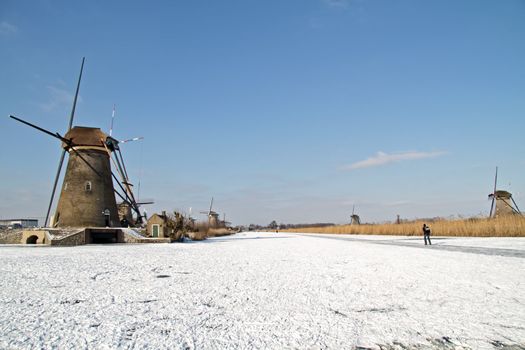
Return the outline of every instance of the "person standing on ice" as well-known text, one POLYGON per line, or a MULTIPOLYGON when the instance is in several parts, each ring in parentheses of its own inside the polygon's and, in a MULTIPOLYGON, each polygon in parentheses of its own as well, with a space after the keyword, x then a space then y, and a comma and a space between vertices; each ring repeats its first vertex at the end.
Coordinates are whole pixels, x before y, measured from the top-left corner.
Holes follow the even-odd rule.
POLYGON ((422 228, 424 236, 424 241, 426 246, 427 244, 427 239, 428 241, 428 245, 431 245, 431 242, 430 237, 431 231, 430 227, 425 224, 423 224, 423 228, 422 228))

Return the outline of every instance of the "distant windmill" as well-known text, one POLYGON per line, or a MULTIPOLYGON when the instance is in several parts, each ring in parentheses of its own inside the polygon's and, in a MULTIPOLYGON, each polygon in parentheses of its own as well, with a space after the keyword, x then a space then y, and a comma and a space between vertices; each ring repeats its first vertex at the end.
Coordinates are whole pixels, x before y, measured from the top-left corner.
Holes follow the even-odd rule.
MULTIPOLYGON (((133 197, 133 193, 132 189, 133 185, 129 180, 129 177, 124 162, 120 148, 120 144, 135 141, 139 141, 144 139, 144 137, 137 137, 124 140, 118 140, 112 136, 116 108, 113 104, 113 108, 109 136, 106 140, 106 144, 108 153, 113 152, 115 156, 116 160, 110 157, 121 179, 121 182, 126 190, 127 194, 131 197, 133 197)), ((133 220, 133 215, 131 203, 125 200, 118 204, 120 221, 132 224, 137 223, 139 224, 143 222, 138 210, 137 213, 137 220, 133 220)), ((155 203, 152 201, 147 201, 137 202, 135 201, 137 208, 141 205, 151 204, 155 203)), ((140 189, 140 181, 139 183, 139 191, 140 189)))
POLYGON ((206 214, 208 217, 208 223, 210 228, 217 228, 219 225, 219 214, 216 212, 212 210, 213 202, 213 196, 211 199, 210 207, 208 211, 203 211, 199 212, 202 214, 206 214))
POLYGON ((359 215, 355 214, 355 204, 353 207, 351 218, 351 222, 350 224, 352 225, 357 224, 355 225, 360 225, 360 219, 359 215))
POLYGON ((497 190, 497 181, 498 169, 496 166, 496 169, 493 192, 488 195, 488 198, 491 199, 491 205, 489 217, 492 218, 498 217, 506 215, 511 215, 516 214, 521 215, 520 211, 510 192, 502 190, 497 190))
POLYGON ((231 223, 231 222, 226 221, 226 213, 223 213, 223 220, 221 222, 221 226, 223 227, 227 227, 232 224, 231 223))
MULTIPOLYGON (((113 106, 112 117, 110 127, 109 136, 112 137, 115 114, 116 110, 116 106, 114 104, 113 106)), ((124 140, 118 140, 114 139, 120 143, 127 143, 127 142, 143 140, 145 138, 141 136, 142 137, 137 137, 124 140)))
POLYGON ((192 207, 189 207, 188 214, 188 218, 189 224, 192 226, 190 227, 194 227, 196 219, 192 217, 192 207))

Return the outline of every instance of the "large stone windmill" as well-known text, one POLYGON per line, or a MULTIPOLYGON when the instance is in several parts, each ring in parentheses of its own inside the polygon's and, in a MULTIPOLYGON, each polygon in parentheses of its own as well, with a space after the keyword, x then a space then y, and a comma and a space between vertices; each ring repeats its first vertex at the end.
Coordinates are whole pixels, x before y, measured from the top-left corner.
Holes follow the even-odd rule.
POLYGON ((514 215, 516 214, 521 215, 520 211, 510 192, 502 190, 497 190, 497 182, 498 168, 496 167, 494 186, 493 192, 488 195, 488 198, 491 199, 491 205, 489 217, 494 218, 503 216, 508 215, 514 215))
POLYGON ((62 147, 69 153, 69 158, 61 192, 53 222, 53 226, 64 227, 119 227, 120 223, 113 184, 110 160, 110 156, 104 141, 109 137, 98 128, 76 126, 64 135, 65 139, 71 140, 75 144, 62 143, 62 147))
POLYGON ((84 63, 83 59, 67 133, 62 137, 58 132, 54 133, 16 117, 10 117, 45 133, 62 141, 63 149, 58 168, 45 221, 45 227, 49 222, 49 215, 52 205, 65 154, 69 154, 68 162, 56 211, 50 226, 55 227, 120 227, 120 223, 115 194, 122 198, 137 214, 137 220, 141 222, 141 216, 125 171, 122 156, 118 147, 119 141, 107 135, 98 128, 77 126, 72 127, 76 105, 84 63), (120 176, 121 182, 111 170, 111 160, 115 163, 116 169, 120 176), (119 187, 123 193, 123 195, 114 189, 113 180, 119 187), (114 158, 111 157, 112 153, 118 154, 114 158))

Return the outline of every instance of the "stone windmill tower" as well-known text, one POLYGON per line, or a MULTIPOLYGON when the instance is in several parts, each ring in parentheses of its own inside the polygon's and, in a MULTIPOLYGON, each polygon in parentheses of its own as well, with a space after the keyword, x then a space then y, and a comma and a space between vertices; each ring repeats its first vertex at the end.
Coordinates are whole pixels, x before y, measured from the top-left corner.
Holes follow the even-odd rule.
POLYGON ((355 206, 354 204, 351 217, 351 221, 350 224, 353 225, 359 225, 361 224, 359 215, 355 214, 355 206))
POLYGON ((58 133, 54 133, 35 125, 13 116, 12 118, 45 133, 62 141, 62 152, 46 217, 45 225, 47 225, 50 211, 65 155, 69 153, 69 159, 56 212, 50 226, 57 227, 120 227, 118 211, 116 203, 115 194, 119 195, 126 202, 137 212, 139 221, 141 217, 127 177, 121 154, 118 145, 119 141, 107 135, 98 128, 76 126, 72 128, 74 115, 84 63, 83 59, 69 123, 68 131, 63 137, 58 133), (122 179, 121 184, 111 170, 110 159, 115 162, 122 179), (124 194, 122 195, 114 189, 113 180, 114 178, 124 194), (121 156, 115 160, 110 157, 113 152, 121 156))
POLYGON ((120 223, 113 184, 110 161, 110 155, 104 145, 108 136, 98 128, 76 126, 63 136, 74 143, 62 143, 62 147, 69 153, 69 159, 59 200, 53 222, 53 226, 64 227, 119 227, 120 223))
POLYGON ((202 211, 201 214, 206 214, 208 217, 208 224, 209 228, 218 228, 219 226, 219 214, 216 212, 212 210, 213 202, 213 197, 212 197, 209 210, 206 212, 202 211))
POLYGON ((488 195, 488 198, 491 199, 491 205, 489 217, 494 218, 509 215, 514 215, 516 214, 521 215, 520 211, 510 192, 502 190, 497 190, 497 180, 498 168, 496 167, 495 179, 494 184, 494 188, 493 192, 488 195))

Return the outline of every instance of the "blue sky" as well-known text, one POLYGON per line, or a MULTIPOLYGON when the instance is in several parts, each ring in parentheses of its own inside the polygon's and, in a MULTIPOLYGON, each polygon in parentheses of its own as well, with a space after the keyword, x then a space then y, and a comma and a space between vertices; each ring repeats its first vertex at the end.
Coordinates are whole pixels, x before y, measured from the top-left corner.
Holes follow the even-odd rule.
POLYGON ((163 210, 204 211, 213 195, 215 209, 236 224, 280 222, 348 222, 353 205, 366 223, 394 220, 398 213, 404 218, 488 214, 495 166, 499 166, 499 188, 510 190, 518 204, 525 208, 525 143, 523 139, 525 103, 525 2, 520 0, 494 1, 339 0, 197 1, 1 1, 0 5, 0 127, 3 132, 0 142, 0 217, 44 217, 60 152, 58 141, 7 118, 11 113, 56 132, 65 132, 82 56, 87 57, 74 124, 109 129, 113 104, 116 108, 114 135, 122 139, 144 135, 144 140, 122 146, 132 181, 141 183, 140 198, 156 200, 147 213, 163 210))

